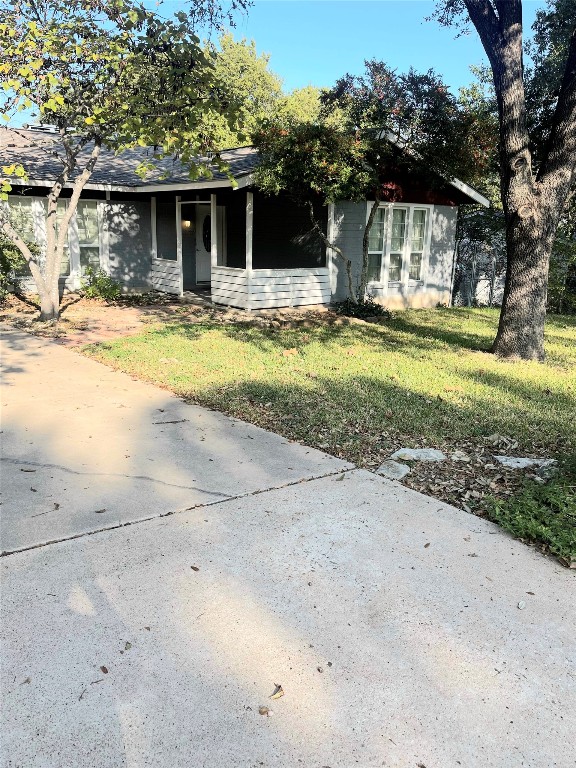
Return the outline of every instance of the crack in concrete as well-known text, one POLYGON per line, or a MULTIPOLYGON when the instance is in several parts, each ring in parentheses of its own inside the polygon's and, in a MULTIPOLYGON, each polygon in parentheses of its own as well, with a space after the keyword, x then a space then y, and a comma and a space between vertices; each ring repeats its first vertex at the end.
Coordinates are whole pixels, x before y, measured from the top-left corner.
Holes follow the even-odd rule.
POLYGON ((74 470, 64 466, 55 464, 35 462, 5 457, 1 457, 0 461, 12 464, 18 464, 43 468, 59 470, 74 475, 99 477, 120 478, 138 480, 142 480, 169 487, 187 490, 194 490, 212 496, 217 496, 223 499, 232 498, 227 494, 207 490, 194 486, 189 486, 172 483, 148 476, 117 473, 94 472, 86 471, 74 470))
POLYGON ((268 492, 339 475, 343 475, 359 469, 353 465, 349 467, 315 476, 304 478, 275 486, 271 486, 263 489, 258 489, 233 496, 229 496, 206 503, 199 503, 190 507, 159 513, 135 520, 127 521, 72 535, 28 546, 0 552, 0 557, 5 557, 73 540, 90 536, 101 533, 147 522, 193 510, 217 505, 268 492))

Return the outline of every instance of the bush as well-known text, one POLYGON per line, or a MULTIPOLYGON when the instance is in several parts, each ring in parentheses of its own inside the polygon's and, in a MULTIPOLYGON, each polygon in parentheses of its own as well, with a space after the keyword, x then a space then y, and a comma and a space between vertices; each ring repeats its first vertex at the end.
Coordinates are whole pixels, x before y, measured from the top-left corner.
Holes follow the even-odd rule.
MULTIPOLYGON (((0 303, 4 303, 10 292, 21 293, 21 275, 26 269, 26 261, 19 250, 10 239, 5 236, 0 234, 0 303)), ((31 244, 28 244, 31 250, 35 247, 31 244)))
POLYGON ((360 319, 364 319, 375 317, 389 319, 393 318, 391 312, 371 298, 365 300, 357 303, 349 299, 339 302, 333 303, 332 308, 337 314, 360 319))
POLYGON ((541 549, 557 556, 564 565, 575 567, 576 563, 576 455, 561 467, 561 472, 544 485, 530 480, 516 497, 508 500, 492 500, 488 508, 488 517, 521 540, 533 543, 541 549))
POLYGON ((81 285, 81 289, 87 298, 101 298, 109 301, 113 301, 119 298, 121 291, 120 284, 116 281, 102 269, 95 270, 91 267, 87 267, 85 271, 85 275, 81 285))

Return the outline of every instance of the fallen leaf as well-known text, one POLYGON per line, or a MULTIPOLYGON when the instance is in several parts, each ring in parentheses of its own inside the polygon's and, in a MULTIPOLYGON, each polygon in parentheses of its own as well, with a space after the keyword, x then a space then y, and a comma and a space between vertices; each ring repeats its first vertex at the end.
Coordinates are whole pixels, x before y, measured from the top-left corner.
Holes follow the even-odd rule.
POLYGON ((94 513, 99 514, 106 512, 106 508, 102 508, 104 509, 95 510, 94 513))
POLYGON ((20 685, 26 684, 30 684, 31 683, 31 679, 32 678, 28 677, 22 681, 20 685))
POLYGON ((60 504, 58 503, 53 503, 54 511, 58 510, 60 508, 60 504))
POLYGON ((129 641, 126 641, 125 646, 125 650, 127 650, 131 649, 132 645, 129 641))
POLYGON ((31 486, 30 491, 35 492, 37 492, 37 489, 36 489, 32 487, 31 486))
POLYGON ((271 714, 271 710, 266 706, 260 706, 258 711, 260 715, 264 716, 268 716, 271 714))
POLYGON ((33 473, 37 471, 36 469, 26 468, 20 468, 21 473, 22 472, 33 473))
POLYGON ((430 542, 429 542, 425 544, 424 547, 424 548, 428 548, 430 546, 430 542))
POLYGON ((200 570, 199 567, 193 565, 192 567, 191 565, 191 569, 196 572, 198 572, 200 570))
POLYGON ((108 674, 108 668, 105 666, 101 666, 100 669, 103 674, 108 674))
POLYGON ((280 684, 275 684, 275 689, 273 693, 269 698, 272 699, 278 699, 283 696, 284 696, 285 692, 280 684))
POLYGON ((150 631, 150 627, 149 626, 145 626, 144 629, 148 631, 150 631))
POLYGON ((534 592, 528 591, 527 594, 530 595, 534 596, 535 594, 534 592))

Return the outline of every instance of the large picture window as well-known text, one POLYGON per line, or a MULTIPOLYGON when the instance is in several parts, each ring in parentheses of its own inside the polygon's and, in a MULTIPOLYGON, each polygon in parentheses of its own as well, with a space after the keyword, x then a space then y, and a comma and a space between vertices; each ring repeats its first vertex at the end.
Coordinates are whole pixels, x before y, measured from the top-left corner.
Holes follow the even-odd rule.
POLYGON ((369 233, 368 281, 374 283, 383 283, 387 280, 389 284, 402 283, 407 279, 409 283, 423 282, 424 278, 430 209, 416 206, 403 206, 384 204, 378 209, 369 233))

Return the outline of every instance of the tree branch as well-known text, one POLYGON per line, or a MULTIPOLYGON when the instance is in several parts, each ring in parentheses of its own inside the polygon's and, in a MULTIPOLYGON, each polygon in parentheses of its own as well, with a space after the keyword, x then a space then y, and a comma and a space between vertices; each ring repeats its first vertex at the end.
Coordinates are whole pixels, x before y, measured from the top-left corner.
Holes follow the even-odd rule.
POLYGON ((0 224, 2 230, 19 250, 26 261, 34 280, 37 286, 46 285, 40 269, 33 255, 25 241, 20 236, 13 227, 8 219, 3 219, 0 224))
POLYGON ((576 168, 576 27, 571 38, 561 87, 552 121, 552 126, 548 140, 544 160, 539 170, 537 180, 546 190, 547 195, 551 194, 555 197, 566 185, 569 190, 575 180, 576 168))

